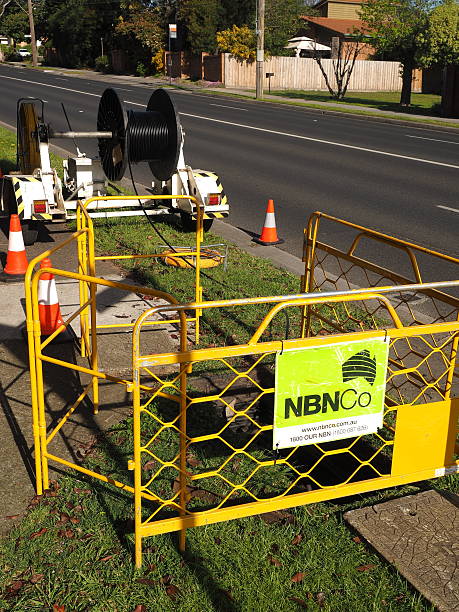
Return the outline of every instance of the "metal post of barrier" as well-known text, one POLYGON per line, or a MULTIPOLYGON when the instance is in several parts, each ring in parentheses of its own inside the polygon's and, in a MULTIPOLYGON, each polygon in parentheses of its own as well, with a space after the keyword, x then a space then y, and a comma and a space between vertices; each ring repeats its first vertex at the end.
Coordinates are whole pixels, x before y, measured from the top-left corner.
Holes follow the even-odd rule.
POLYGON ((28 267, 26 272, 24 281, 25 285, 26 307, 26 324, 28 345, 31 392, 32 416, 32 420, 34 447, 35 473, 36 481, 36 491, 37 495, 41 495, 43 491, 41 460, 41 452, 38 405, 37 374, 36 369, 37 360, 35 350, 35 343, 34 326, 31 293, 31 276, 34 269, 33 261, 28 267))
MULTIPOLYGON (((304 231, 305 236, 303 248, 303 260, 305 263, 305 273, 301 280, 301 291, 304 293, 312 293, 314 284, 314 265, 315 247, 319 225, 320 217, 312 215, 309 220, 307 227, 304 231)), ((311 306, 306 306, 302 308, 301 327, 301 337, 306 337, 310 335, 311 331, 311 306)))
MULTIPOLYGON (((203 293, 202 290, 200 274, 201 270, 201 247, 203 240, 203 206, 201 202, 197 200, 196 205, 197 216, 196 233, 196 256, 195 279, 195 301, 198 303, 202 302, 203 293)), ((197 345, 199 343, 200 333, 200 319, 202 315, 202 309, 195 309, 196 316, 195 329, 195 340, 197 345)))
MULTIPOLYGON (((91 357, 90 361, 92 370, 97 371, 98 367, 97 326, 97 289, 95 283, 90 283, 90 295, 89 299, 90 303, 90 323, 91 357)), ((95 277, 96 273, 95 268, 95 255, 94 232, 92 221, 88 216, 87 220, 88 228, 88 251, 89 275, 95 277)), ((93 375, 92 380, 94 414, 98 414, 99 400, 99 381, 97 377, 93 375)))

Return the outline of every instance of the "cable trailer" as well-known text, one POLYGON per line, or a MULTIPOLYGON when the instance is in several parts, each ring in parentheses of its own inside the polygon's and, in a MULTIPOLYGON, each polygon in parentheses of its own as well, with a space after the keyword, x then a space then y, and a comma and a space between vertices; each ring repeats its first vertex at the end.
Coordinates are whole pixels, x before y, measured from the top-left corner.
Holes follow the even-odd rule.
POLYGON ((131 164, 148 162, 152 175, 151 193, 172 196, 155 205, 139 196, 139 206, 133 206, 132 200, 97 201, 87 209, 92 218, 122 217, 127 216, 180 214, 185 229, 192 230, 196 225, 196 209, 192 202, 172 197, 193 195, 204 209, 204 231, 210 230, 213 220, 229 216, 229 204, 220 179, 214 172, 192 168, 186 164, 184 156, 184 134, 176 108, 168 93, 163 89, 154 90, 144 111, 126 111, 116 91, 109 87, 102 95, 99 103, 96 132, 73 132, 64 107, 69 131, 57 131, 44 121, 44 101, 37 98, 19 99, 17 103, 17 170, 0 178, 0 216, 6 216, 15 213, 21 218, 25 242, 30 245, 37 239, 38 223, 61 222, 75 218, 77 201, 107 195, 108 184, 122 180, 128 167, 133 182, 131 164), (50 140, 63 138, 74 139, 76 155, 63 160, 63 180, 51 165, 49 150, 50 140), (98 157, 90 158, 77 147, 76 140, 96 137, 98 144, 98 157))

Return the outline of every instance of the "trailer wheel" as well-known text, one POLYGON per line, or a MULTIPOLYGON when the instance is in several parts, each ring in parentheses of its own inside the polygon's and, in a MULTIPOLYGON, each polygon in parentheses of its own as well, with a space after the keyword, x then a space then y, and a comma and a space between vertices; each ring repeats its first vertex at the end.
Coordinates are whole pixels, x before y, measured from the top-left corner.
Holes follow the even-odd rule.
MULTIPOLYGON (((189 232, 196 232, 196 224, 197 226, 196 220, 188 213, 180 210, 181 223, 184 231, 189 232)), ((213 224, 213 219, 203 219, 203 228, 204 232, 208 232, 213 224)))

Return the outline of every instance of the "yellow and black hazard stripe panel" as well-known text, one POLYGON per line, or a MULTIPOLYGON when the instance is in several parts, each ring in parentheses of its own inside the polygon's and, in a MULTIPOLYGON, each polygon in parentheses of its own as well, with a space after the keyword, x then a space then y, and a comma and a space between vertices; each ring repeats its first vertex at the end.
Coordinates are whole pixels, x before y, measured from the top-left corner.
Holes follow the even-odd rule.
MULTIPOLYGON (((22 176, 20 177, 13 177, 13 186, 17 207, 17 212, 18 216, 22 219, 24 218, 25 209, 25 205, 24 198, 22 190, 22 183, 40 183, 40 180, 30 176, 26 177, 22 176)), ((52 215, 48 213, 33 213, 31 205, 31 219, 46 221, 52 220, 52 215)))
MULTIPOLYGON (((219 178, 215 173, 208 171, 193 171, 193 175, 196 177, 203 177, 201 178, 208 177, 213 178, 216 182, 216 192, 221 194, 221 198, 220 205, 222 206, 227 205, 228 201, 221 182, 219 178)), ((224 213, 220 213, 213 216, 208 216, 204 215, 204 218, 220 218, 224 217, 229 216, 229 212, 224 213)))
POLYGON ((22 194, 21 185, 21 181, 17 178, 13 178, 13 186, 15 198, 17 206, 17 213, 20 218, 24 218, 24 209, 25 207, 22 194))
POLYGON ((204 213, 203 218, 206 219, 211 219, 228 217, 229 215, 229 211, 224 211, 226 212, 210 212, 204 213))

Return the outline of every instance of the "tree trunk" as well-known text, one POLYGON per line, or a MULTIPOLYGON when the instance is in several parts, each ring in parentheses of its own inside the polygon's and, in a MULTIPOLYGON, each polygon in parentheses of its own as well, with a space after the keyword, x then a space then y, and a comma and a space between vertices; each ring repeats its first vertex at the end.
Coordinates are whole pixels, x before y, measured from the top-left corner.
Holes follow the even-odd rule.
POLYGON ((402 86, 400 102, 400 106, 410 106, 411 102, 412 79, 413 65, 411 62, 406 62, 408 63, 403 64, 402 71, 402 86))

